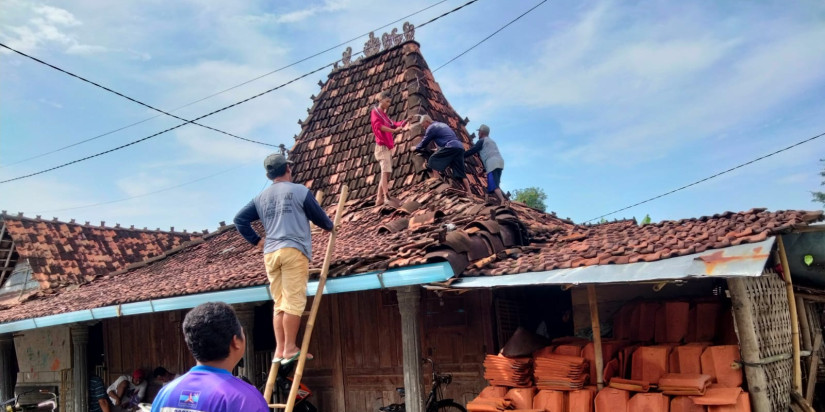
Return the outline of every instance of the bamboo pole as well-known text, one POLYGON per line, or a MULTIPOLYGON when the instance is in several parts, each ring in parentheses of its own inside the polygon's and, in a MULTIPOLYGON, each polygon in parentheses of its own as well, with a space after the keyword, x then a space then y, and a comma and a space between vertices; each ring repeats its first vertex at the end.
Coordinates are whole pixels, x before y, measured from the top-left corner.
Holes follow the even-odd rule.
POLYGON ((806 300, 819 303, 825 303, 825 296, 820 295, 816 295, 807 293, 800 292, 795 294, 795 296, 797 296, 801 297, 806 300))
POLYGON ((308 321, 304 331, 300 355, 298 360, 298 364, 294 374, 291 389, 285 407, 285 412, 293 412, 298 391, 306 362, 306 356, 310 343, 316 317, 318 312, 331 262, 334 249, 336 234, 348 195, 348 186, 343 185, 341 191, 335 215, 333 229, 330 234, 328 246, 324 260, 316 294, 313 301, 308 321))
POLYGON ((791 321, 792 333, 793 357, 793 374, 794 372, 793 387, 794 391, 801 393, 802 389, 801 363, 800 354, 800 338, 798 314, 796 305, 791 274, 783 241, 782 236, 780 235, 776 237, 784 276, 784 280, 786 284, 791 321))
POLYGON ((598 309, 597 297, 595 287, 592 283, 587 285, 588 298, 590 311, 591 325, 593 336, 594 350, 597 388, 600 390, 604 388, 603 375, 604 368, 603 363, 603 356, 601 334, 598 309))
POLYGON ((756 331, 757 326, 754 316, 754 308, 752 302, 748 297, 746 280, 742 278, 729 278, 727 282, 731 297, 732 310, 741 352, 742 358, 746 365, 761 365, 759 366, 744 366, 744 373, 748 384, 753 412, 771 412, 772 408, 768 393, 767 377, 764 368, 760 366, 778 360, 770 358, 760 359, 759 342, 756 331))

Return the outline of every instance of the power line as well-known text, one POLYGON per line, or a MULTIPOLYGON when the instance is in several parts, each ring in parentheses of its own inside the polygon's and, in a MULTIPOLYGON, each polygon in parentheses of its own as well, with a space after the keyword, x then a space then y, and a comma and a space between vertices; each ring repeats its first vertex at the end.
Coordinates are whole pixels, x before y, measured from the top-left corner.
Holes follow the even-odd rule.
POLYGON ((433 74, 440 69, 451 63, 464 55, 495 35, 504 29, 520 19, 534 10, 546 2, 548 0, 543 0, 525 12, 509 22, 468 49, 456 56, 432 71, 433 74))
POLYGON ((417 26, 417 28, 421 28, 439 19, 455 12, 479 0, 472 0, 468 2, 447 12, 417 26))
POLYGON ((327 64, 319 68, 295 78, 285 83, 240 101, 211 112, 191 120, 134 141, 118 146, 114 148, 59 165, 36 172, 1 181, 0 184, 6 183, 38 175, 74 164, 110 153, 150 139, 194 122, 257 98, 286 86, 296 81, 304 78, 320 71, 332 65, 327 64))
MULTIPOLYGON (((333 46, 289 64, 228 88, 175 108, 169 111, 173 112, 235 89, 255 81, 286 69, 335 49, 356 40, 369 34, 368 32, 333 46)), ((87 142, 95 140, 154 119, 160 116, 159 114, 139 121, 65 146, 11 163, 4 165, 0 165, 0 168, 17 164, 29 161, 73 147, 87 142)), ((377 31, 390 26, 410 17, 414 16, 441 4, 448 0, 442 0, 431 5, 421 9, 375 29, 370 32, 377 31)), ((423 24, 422 26, 427 24, 444 16, 444 15, 423 24)))
MULTIPOLYGON (((19 180, 38 175, 84 161, 110 153, 150 139, 189 124, 254 99, 281 88, 303 78, 320 71, 333 65, 330 63, 298 77, 276 87, 206 114, 191 120, 185 120, 185 122, 145 137, 98 153, 56 166, 32 173, 0 181, 1 184, 19 180)), ((466 4, 427 22, 430 23, 452 13, 478 0, 472 0, 466 4)), ((493 35, 500 31, 537 7, 537 5, 503 27, 493 34, 493 35)))
POLYGON ((58 67, 42 60, 10 47, 0 42, 0 46, 25 57, 63 73, 123 98, 140 105, 160 113, 188 123, 203 127, 207 129, 245 141, 271 147, 277 147, 277 145, 267 143, 242 137, 225 131, 188 120, 172 114, 136 99, 123 94, 110 88, 58 67))
POLYGON ((821 133, 821 134, 811 137, 770 153, 720 172, 669 191, 661 194, 625 207, 613 211, 586 221, 585 223, 594 221, 631 208, 644 204, 663 197, 685 189, 715 178, 764 159, 817 139, 825 135, 825 133, 821 133))
POLYGON ((138 198, 144 197, 178 188, 192 184, 233 171, 243 166, 238 166, 228 169, 179 184, 141 194, 115 200, 101 202, 72 207, 39 211, 34 213, 39 213, 56 212, 89 208, 104 205, 122 202, 138 198))

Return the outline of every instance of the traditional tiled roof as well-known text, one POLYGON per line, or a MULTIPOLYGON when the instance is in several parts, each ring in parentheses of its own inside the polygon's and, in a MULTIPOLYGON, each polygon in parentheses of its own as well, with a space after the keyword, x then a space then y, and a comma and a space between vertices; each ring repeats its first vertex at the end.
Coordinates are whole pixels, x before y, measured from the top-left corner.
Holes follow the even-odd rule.
POLYGON ((90 281, 96 277, 121 269, 130 263, 138 262, 162 255, 164 251, 177 247, 197 236, 190 233, 171 232, 119 227, 106 227, 103 222, 98 226, 53 220, 33 219, 17 215, 1 214, 0 218, 5 224, 6 232, 12 237, 19 261, 28 261, 32 271, 32 278, 40 283, 41 289, 51 289, 65 285, 82 283, 90 281))
MULTIPOLYGON (((769 212, 762 209, 639 226, 632 220, 588 226, 575 223, 513 202, 510 208, 486 205, 484 199, 455 190, 455 182, 424 178, 422 160, 410 152, 421 129, 402 134, 395 157, 391 195, 401 200, 397 206, 374 207, 371 199, 379 169, 372 156, 374 141, 369 125, 368 112, 378 92, 389 89, 396 96, 388 113, 396 119, 423 112, 451 125, 466 144, 470 142, 463 122, 444 99, 415 42, 406 42, 332 72, 315 101, 289 158, 296 162, 294 179, 316 191, 324 191, 326 211, 333 212, 341 186, 346 183, 352 190, 337 237, 330 277, 335 277, 437 261, 449 261, 456 276, 521 273, 590 265, 653 261, 738 244, 754 242, 821 220, 822 212, 787 211, 769 212)), ((138 301, 267 284, 260 254, 229 225, 218 231, 165 252, 161 257, 133 264, 77 287, 63 288, 50 295, 37 295, 21 305, 0 311, 0 322, 138 301)), ((328 237, 320 231, 313 236, 313 257, 311 265, 315 277, 322 262, 328 237)), ((470 174, 475 189, 482 187, 474 167, 470 174)))
MULTIPOLYGON (((419 43, 408 41, 333 71, 317 96, 313 96, 313 104, 306 119, 300 122, 302 129, 290 154, 290 159, 296 163, 293 170, 294 181, 304 184, 313 191, 324 191, 323 205, 335 204, 342 184, 348 185, 351 199, 364 199, 375 194, 379 177, 379 167, 373 156, 375 142, 370 123, 370 111, 376 104, 376 96, 383 91, 388 91, 394 96, 387 112, 392 119, 402 120, 413 114, 428 114, 435 120, 448 124, 468 148, 471 140, 465 126, 467 120, 460 117, 448 103, 419 50, 419 43)), ((420 142, 421 128, 415 125, 397 137, 390 188, 410 185, 424 180, 424 159, 413 153, 412 148, 420 142)), ((473 188, 482 188, 478 175, 481 171, 480 162, 474 158, 468 161, 468 177, 473 188)))

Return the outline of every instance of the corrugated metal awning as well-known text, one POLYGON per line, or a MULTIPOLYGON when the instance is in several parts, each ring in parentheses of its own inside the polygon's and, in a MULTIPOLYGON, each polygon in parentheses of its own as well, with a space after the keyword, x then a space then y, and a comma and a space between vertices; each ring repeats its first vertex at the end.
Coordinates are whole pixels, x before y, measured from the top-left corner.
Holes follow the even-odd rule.
POLYGON ((453 288, 486 288, 502 286, 519 286, 548 284, 553 285, 579 284, 618 283, 660 281, 699 278, 757 277, 761 275, 771 252, 775 239, 771 237, 761 242, 734 246, 656 261, 617 265, 602 265, 498 276, 463 277, 449 286, 453 288))

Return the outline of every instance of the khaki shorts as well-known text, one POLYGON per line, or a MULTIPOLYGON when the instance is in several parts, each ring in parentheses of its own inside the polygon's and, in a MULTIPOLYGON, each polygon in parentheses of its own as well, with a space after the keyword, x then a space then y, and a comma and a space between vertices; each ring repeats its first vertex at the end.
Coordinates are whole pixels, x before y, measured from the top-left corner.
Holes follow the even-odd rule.
POLYGON ((302 316, 307 301, 306 292, 308 277, 308 259, 300 250, 293 248, 283 248, 263 255, 267 276, 270 283, 270 291, 274 301, 275 313, 283 312, 293 315, 302 316))
POLYGON ((393 149, 388 148, 387 146, 381 145, 376 144, 374 151, 375 158, 379 163, 380 169, 382 173, 392 173, 392 153, 393 149))

